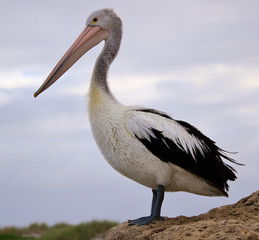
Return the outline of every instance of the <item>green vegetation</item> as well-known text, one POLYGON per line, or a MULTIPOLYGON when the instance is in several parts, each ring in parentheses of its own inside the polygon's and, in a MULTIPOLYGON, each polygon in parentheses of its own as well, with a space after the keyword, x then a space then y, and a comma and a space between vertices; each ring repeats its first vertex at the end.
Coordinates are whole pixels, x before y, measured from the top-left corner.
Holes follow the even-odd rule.
POLYGON ((7 227, 0 229, 0 240, 9 240, 24 239, 31 240, 29 239, 34 239, 34 237, 27 237, 25 236, 30 236, 31 234, 35 235, 36 234, 40 235, 47 231, 49 228, 46 224, 42 223, 40 224, 36 223, 32 223, 34 224, 30 224, 28 227, 24 228, 12 227, 7 227))
POLYGON ((34 239, 41 240, 89 240, 99 234, 103 234, 112 227, 119 223, 108 221, 90 221, 92 222, 82 223, 78 225, 71 225, 64 223, 60 223, 50 227, 42 222, 42 224, 34 223, 29 226, 25 228, 7 227, 0 229, 0 240, 30 240, 34 239))
POLYGON ((0 240, 23 240, 28 239, 26 240, 36 239, 34 238, 28 237, 24 237, 11 234, 0 234, 0 240))
POLYGON ((78 225, 74 226, 65 225, 63 226, 55 226, 47 231, 46 233, 39 238, 39 240, 89 240, 98 234, 100 234, 104 233, 109 229, 117 224, 117 223, 106 221, 99 222, 97 221, 91 221, 93 222, 86 223, 82 223, 78 225))

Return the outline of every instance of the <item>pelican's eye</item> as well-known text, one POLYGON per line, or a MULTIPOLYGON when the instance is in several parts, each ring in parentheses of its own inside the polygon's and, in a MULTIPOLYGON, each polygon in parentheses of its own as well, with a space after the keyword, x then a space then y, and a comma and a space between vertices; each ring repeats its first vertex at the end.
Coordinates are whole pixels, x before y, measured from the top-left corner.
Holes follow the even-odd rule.
POLYGON ((94 24, 98 23, 98 18, 96 17, 95 16, 92 20, 92 24, 94 24))

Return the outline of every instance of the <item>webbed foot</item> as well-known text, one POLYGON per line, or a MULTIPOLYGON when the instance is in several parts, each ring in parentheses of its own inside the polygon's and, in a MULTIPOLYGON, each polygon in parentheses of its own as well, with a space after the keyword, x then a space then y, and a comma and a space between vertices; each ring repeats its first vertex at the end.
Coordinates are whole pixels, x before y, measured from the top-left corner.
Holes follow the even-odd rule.
POLYGON ((133 220, 128 220, 129 224, 127 225, 131 226, 135 225, 139 226, 143 225, 147 225, 153 221, 158 220, 165 220, 165 219, 161 217, 151 216, 146 216, 148 217, 143 217, 133 220))

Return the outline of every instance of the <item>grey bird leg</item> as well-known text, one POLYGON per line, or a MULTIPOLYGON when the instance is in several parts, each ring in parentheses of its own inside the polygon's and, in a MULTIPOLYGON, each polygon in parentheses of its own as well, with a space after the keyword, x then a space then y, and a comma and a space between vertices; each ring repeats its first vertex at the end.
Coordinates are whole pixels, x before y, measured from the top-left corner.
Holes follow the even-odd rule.
MULTIPOLYGON (((153 189, 152 190, 153 196, 152 200, 151 211, 150 216, 152 216, 154 209, 157 197, 157 190, 153 189)), ((132 220, 128 220, 129 223, 134 222, 140 221, 141 220, 146 218, 148 217, 142 217, 132 220)))
POLYGON ((152 189, 153 196, 152 201, 151 210, 151 214, 149 215, 152 215, 154 211, 155 206, 157 197, 157 190, 152 189))
POLYGON ((165 220, 160 215, 162 203, 164 198, 164 186, 160 185, 159 184, 157 190, 152 189, 153 195, 153 196, 151 208, 151 215, 146 217, 142 217, 134 220, 129 220, 129 225, 138 225, 138 226, 142 225, 146 225, 155 220, 165 220))

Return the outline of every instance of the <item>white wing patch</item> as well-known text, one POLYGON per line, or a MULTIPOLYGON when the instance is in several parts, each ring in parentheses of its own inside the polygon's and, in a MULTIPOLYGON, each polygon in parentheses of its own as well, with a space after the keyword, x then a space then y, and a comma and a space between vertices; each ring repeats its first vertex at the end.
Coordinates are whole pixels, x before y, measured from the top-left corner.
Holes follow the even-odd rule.
POLYGON ((152 130, 152 128, 154 128, 153 124, 150 122, 148 122, 141 118, 135 116, 135 117, 130 118, 127 122, 127 128, 139 138, 144 139, 144 138, 148 140, 148 141, 152 141, 150 139, 150 135, 151 136, 155 138, 155 136, 152 130))
MULTIPOLYGON (((135 135, 141 139, 146 139, 151 142, 151 137, 156 138, 156 137, 152 129, 159 131, 164 137, 169 139, 175 143, 179 148, 187 153, 190 153, 196 162, 195 156, 195 152, 198 151, 204 156, 208 148, 205 143, 189 133, 187 130, 176 121, 172 119, 168 119, 157 114, 138 111, 139 112, 132 112, 128 118, 127 123, 126 121, 127 128, 131 134, 135 135)), ((163 138, 163 141, 169 149, 169 147, 163 138)))

